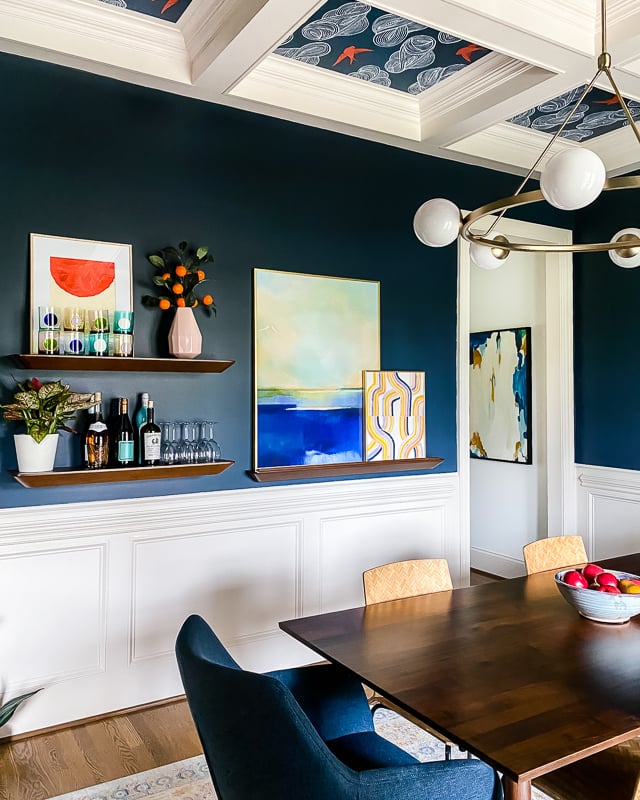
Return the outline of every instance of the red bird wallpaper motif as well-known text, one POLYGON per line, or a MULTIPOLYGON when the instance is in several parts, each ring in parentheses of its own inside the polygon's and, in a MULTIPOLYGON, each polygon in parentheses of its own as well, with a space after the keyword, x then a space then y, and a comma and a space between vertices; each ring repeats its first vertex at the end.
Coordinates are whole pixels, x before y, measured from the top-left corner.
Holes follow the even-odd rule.
POLYGON ((338 64, 345 59, 348 58, 351 64, 353 64, 356 55, 361 53, 368 52, 373 52, 372 48, 358 48, 352 45, 345 48, 341 54, 337 58, 333 65, 334 66, 338 64))

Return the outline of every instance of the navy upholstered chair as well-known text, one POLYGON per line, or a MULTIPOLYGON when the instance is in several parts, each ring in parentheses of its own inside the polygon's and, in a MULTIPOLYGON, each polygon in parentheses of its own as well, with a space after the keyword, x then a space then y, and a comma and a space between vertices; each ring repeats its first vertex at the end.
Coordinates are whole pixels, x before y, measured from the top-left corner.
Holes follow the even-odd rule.
POLYGON ((349 673, 330 664, 258 674, 240 669, 202 617, 193 615, 186 620, 177 638, 176 653, 186 694, 219 800, 501 800, 501 784, 494 770, 477 760, 442 761, 423 764, 376 733, 362 685, 349 673))

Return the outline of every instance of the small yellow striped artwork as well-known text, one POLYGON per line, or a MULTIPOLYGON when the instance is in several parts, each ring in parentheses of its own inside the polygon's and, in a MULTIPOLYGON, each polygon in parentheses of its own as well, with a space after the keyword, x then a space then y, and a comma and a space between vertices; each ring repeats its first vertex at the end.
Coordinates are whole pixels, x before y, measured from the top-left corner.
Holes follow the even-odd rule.
POLYGON ((364 449, 366 461, 395 460, 419 458, 426 458, 425 391, 425 373, 412 371, 367 371, 363 372, 364 426, 364 449))

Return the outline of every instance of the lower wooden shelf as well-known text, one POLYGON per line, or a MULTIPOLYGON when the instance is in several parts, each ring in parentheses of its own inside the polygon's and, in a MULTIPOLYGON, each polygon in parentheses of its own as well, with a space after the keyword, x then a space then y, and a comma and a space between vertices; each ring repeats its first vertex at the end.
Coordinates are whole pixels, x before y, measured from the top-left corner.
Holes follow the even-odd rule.
POLYGON ((310 478, 407 471, 418 471, 434 468, 444 461, 440 458, 424 458, 363 462, 351 462, 326 464, 260 468, 246 473, 257 482, 282 481, 310 478))
POLYGON ((9 473, 25 488, 40 488, 72 485, 166 479, 174 479, 219 474, 236 462, 225 460, 202 464, 160 465, 153 467, 129 467, 92 470, 85 469, 57 468, 50 472, 26 473, 15 471, 9 473))

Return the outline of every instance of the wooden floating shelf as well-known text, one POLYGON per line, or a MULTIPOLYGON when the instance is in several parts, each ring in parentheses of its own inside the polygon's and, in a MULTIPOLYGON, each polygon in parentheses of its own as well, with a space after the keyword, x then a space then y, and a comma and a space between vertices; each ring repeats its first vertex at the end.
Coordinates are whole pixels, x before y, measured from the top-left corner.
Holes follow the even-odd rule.
POLYGON ((76 356, 29 354, 17 354, 13 356, 23 367, 36 370, 80 371, 158 372, 201 373, 218 373, 222 372, 234 364, 234 360, 185 359, 169 358, 149 358, 127 357, 97 356, 76 356))
POLYGON ((11 471, 11 475, 23 486, 27 488, 41 488, 74 485, 134 481, 187 478, 219 474, 231 466, 236 462, 224 460, 205 464, 160 465, 153 467, 131 467, 100 469, 96 470, 64 468, 57 468, 52 471, 35 473, 24 473, 17 471, 11 471))
POLYGON ((443 458, 418 458, 412 459, 378 461, 368 462, 355 462, 294 466, 260 468, 246 473, 257 482, 279 481, 286 481, 309 478, 344 476, 362 474, 371 474, 389 472, 416 471, 435 468, 443 462, 443 458))

